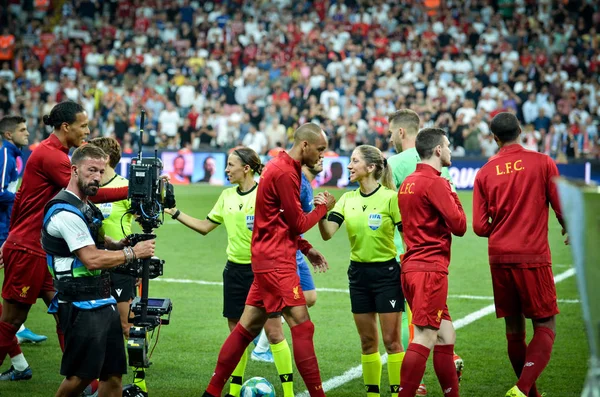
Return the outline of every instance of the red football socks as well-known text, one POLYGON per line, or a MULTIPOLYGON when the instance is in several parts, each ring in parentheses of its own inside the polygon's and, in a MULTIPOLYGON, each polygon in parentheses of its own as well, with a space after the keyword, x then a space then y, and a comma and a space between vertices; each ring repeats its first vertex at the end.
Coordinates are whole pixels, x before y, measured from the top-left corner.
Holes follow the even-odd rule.
POLYGON ((309 320, 291 328, 291 332, 293 344, 294 359, 298 370, 303 379, 311 397, 325 397, 319 370, 318 363, 315 353, 313 340, 314 330, 314 324, 309 320))
MULTIPOLYGON (((0 365, 2 364, 4 357, 8 354, 10 358, 17 356, 17 355, 22 353, 22 350, 21 350, 17 340, 16 336, 13 336, 13 340, 10 347, 8 348, 7 352, 0 356, 0 365)), ((0 303, 0 317, 2 313, 2 306, 0 303)))
POLYGON ((414 397, 419 386, 426 368, 426 363, 430 353, 430 349, 422 345, 415 343, 410 343, 405 354, 401 369, 401 383, 398 395, 398 397, 414 397))
POLYGON ((206 392, 214 396, 221 396, 222 390, 228 379, 239 362, 246 348, 254 338, 242 325, 238 323, 224 343, 219 354, 216 368, 208 386, 206 392))
POLYGON ((5 322, 0 322, 0 365, 2 364, 4 359, 9 352, 14 351, 14 347, 17 342, 15 335, 18 329, 14 327, 10 324, 5 322))
POLYGON ((529 394, 530 390, 549 362, 555 337, 555 333, 547 327, 536 327, 534 330, 534 336, 527 348, 525 360, 521 375, 517 383, 517 387, 525 394, 529 394))
POLYGON ((506 333, 507 343, 507 349, 508 355, 514 371, 517 377, 520 377, 525 361, 527 347, 525 339, 526 335, 523 331, 523 333, 506 333))
MULTIPOLYGON (((508 355, 517 378, 520 377, 524 364, 527 350, 526 338, 526 334, 524 333, 507 333, 506 336, 508 344, 508 355)), ((528 395, 530 397, 539 397, 540 395, 537 390, 535 383, 532 386, 528 395)))
POLYGON ((16 337, 17 336, 13 337, 13 343, 10 347, 8 351, 8 354, 10 358, 14 357, 22 353, 22 350, 21 350, 16 337))
POLYGON ((459 397, 459 391, 458 376, 457 374, 453 356, 454 356, 454 345, 436 345, 434 348, 433 359, 434 369, 437 377, 442 388, 443 393, 445 397, 459 397))

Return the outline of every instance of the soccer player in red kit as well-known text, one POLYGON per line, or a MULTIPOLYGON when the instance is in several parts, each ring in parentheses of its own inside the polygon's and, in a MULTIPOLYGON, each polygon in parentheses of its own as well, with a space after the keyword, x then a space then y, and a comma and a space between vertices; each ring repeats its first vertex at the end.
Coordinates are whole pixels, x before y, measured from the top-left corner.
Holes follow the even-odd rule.
MULTIPOLYGON (((29 158, 24 171, 21 187, 16 196, 11 218, 9 235, 2 249, 5 273, 2 291, 3 309, 0 319, 0 366, 11 346, 14 337, 21 324, 25 323, 29 310, 39 297, 49 306, 56 292, 46 262, 46 255, 40 243, 44 207, 60 190, 68 185, 71 177, 71 168, 68 153, 70 148, 80 146, 89 134, 87 114, 82 106, 74 102, 66 101, 58 104, 43 118, 44 124, 54 126, 54 132, 34 150, 29 158)), ((110 189, 101 189, 102 195, 97 201, 114 201, 127 198, 127 187, 110 189)), ((57 325, 57 332, 62 349, 64 345, 64 337, 61 329, 57 325)))
POLYGON ((505 318, 509 358, 519 381, 505 396, 539 396, 534 383, 549 362, 555 336, 555 316, 558 312, 557 299, 551 264, 551 257, 548 240, 549 202, 565 232, 556 186, 551 179, 559 175, 557 167, 551 158, 544 154, 524 149, 518 142, 521 131, 517 118, 512 113, 500 113, 491 120, 491 130, 501 150, 480 169, 475 179, 473 201, 473 229, 477 235, 488 238, 488 249, 497 318, 505 318), (525 317, 533 321, 534 335, 529 345, 525 343, 526 331, 525 317))
POLYGON ((297 272, 296 252, 299 248, 317 270, 324 271, 328 268, 324 257, 300 236, 318 223, 335 204, 333 196, 323 192, 315 198, 315 208, 309 213, 304 214, 299 200, 302 164, 312 167, 322 159, 327 146, 327 139, 321 128, 312 122, 299 126, 294 135, 294 146, 287 152, 283 151, 266 165, 258 185, 251 250, 252 269, 254 273, 254 281, 249 292, 242 317, 225 342, 220 351, 215 371, 203 396, 208 397, 221 396, 222 389, 249 344, 260 332, 268 318, 282 313, 291 330, 295 363, 311 396, 325 396, 313 344, 314 326, 310 319, 297 272))
POLYGON ((436 128, 425 128, 417 134, 415 145, 421 161, 417 166, 416 171, 407 177, 401 185, 398 194, 398 203, 402 218, 404 238, 407 248, 402 265, 401 281, 404 294, 413 312, 414 337, 407 350, 401 369, 401 382, 398 397, 414 397, 424 373, 431 349, 434 349, 433 356, 434 368, 445 397, 459 397, 458 378, 453 358, 456 335, 447 306, 448 284, 448 269, 450 262, 451 235, 463 236, 466 231, 466 216, 456 193, 452 191, 449 181, 441 176, 442 167, 451 166, 451 155, 448 138, 443 130, 436 128))

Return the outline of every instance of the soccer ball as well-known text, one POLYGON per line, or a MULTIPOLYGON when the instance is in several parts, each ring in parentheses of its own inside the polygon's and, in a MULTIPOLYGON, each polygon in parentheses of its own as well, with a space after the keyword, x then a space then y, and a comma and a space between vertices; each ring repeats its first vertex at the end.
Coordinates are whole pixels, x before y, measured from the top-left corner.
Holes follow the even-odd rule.
POLYGON ((241 390, 240 397, 258 397, 262 396, 269 397, 275 397, 275 393, 273 385, 268 381, 264 378, 260 377, 253 377, 245 382, 242 386, 241 390))

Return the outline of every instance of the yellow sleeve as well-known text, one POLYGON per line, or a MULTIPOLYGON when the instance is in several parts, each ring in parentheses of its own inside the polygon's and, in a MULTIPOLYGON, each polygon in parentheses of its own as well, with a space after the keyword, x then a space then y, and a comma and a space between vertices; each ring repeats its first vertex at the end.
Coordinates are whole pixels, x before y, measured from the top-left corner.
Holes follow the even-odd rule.
POLYGON ((222 224, 223 222, 223 212, 226 190, 224 190, 220 195, 217 201, 207 216, 207 219, 213 222, 218 224, 222 224))
POLYGON ((345 205, 345 201, 347 193, 346 193, 340 197, 339 201, 337 201, 334 207, 331 212, 337 213, 343 217, 345 217, 344 209, 345 205))
POLYGON ((394 224, 395 225, 396 225, 401 222, 401 217, 399 209, 398 200, 398 195, 393 192, 394 193, 390 198, 389 204, 390 216, 394 224))

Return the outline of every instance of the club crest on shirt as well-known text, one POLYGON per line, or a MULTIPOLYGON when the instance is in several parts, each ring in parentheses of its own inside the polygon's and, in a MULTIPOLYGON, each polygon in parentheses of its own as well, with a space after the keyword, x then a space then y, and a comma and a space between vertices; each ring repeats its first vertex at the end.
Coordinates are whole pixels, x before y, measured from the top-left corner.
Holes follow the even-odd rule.
POLYGON ((254 221, 254 215, 246 215, 246 224, 247 228, 251 231, 253 231, 254 221))
POLYGON ((28 292, 30 288, 30 286, 23 286, 21 290, 20 297, 24 297, 23 298, 27 297, 28 292))
POLYGON ((368 219, 368 224, 369 228, 373 230, 377 230, 381 225, 382 221, 382 215, 380 214, 374 213, 370 213, 368 219))

